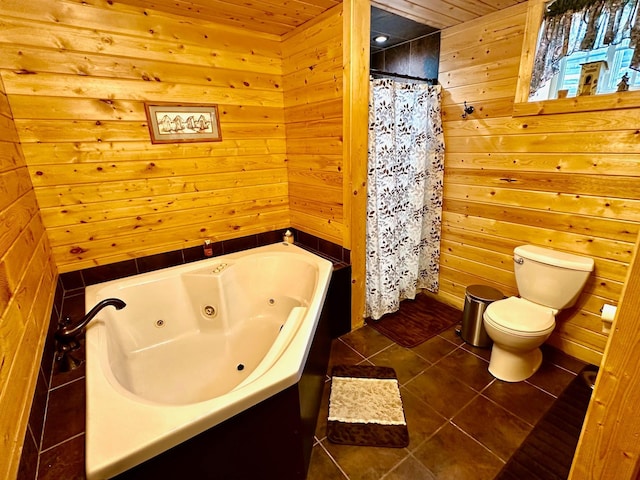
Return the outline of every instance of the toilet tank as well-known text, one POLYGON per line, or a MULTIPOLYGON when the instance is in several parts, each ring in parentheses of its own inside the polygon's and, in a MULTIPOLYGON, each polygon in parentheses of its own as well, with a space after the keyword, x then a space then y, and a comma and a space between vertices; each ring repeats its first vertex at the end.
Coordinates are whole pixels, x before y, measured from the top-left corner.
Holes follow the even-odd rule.
POLYGON ((520 297, 541 305, 560 310, 573 306, 584 286, 594 266, 594 260, 588 257, 567 253, 531 245, 525 245, 514 248, 514 268, 518 290, 520 297))

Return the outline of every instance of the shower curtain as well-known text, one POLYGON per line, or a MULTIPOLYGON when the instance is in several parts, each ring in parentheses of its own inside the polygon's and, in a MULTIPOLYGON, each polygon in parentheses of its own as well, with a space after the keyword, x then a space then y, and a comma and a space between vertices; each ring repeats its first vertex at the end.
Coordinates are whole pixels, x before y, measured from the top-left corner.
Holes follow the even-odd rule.
POLYGON ((407 298, 414 299, 419 288, 437 292, 439 264, 444 162, 444 142, 441 118, 441 86, 408 83, 387 79, 372 79, 370 83, 369 122, 369 149, 366 258, 366 316, 376 320, 385 314, 398 310, 400 301, 407 298))

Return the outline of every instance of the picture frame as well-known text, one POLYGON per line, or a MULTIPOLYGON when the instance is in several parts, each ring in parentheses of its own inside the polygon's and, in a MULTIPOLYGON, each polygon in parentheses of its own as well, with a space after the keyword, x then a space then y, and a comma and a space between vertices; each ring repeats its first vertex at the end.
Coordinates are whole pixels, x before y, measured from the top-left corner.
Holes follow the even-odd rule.
POLYGON ((145 110, 152 144, 199 142, 215 142, 222 141, 218 105, 213 104, 163 103, 145 103, 145 110))

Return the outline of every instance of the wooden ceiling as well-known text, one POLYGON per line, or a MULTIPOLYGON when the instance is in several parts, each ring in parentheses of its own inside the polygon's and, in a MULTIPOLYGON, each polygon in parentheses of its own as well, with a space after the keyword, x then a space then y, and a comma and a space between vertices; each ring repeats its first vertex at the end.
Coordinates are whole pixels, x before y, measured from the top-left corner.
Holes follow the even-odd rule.
POLYGON ((113 0, 114 2, 147 9, 224 24, 280 36, 294 29, 341 2, 341 0, 113 0))
MULTIPOLYGON (((341 2, 341 0, 113 0, 117 2, 144 9, 148 9, 230 25, 276 35, 282 35, 294 29, 328 9, 341 2)), ((443 29, 522 2, 527 0, 372 0, 371 5, 438 29, 443 29)))
POLYGON ((527 0, 382 0, 372 0, 371 5, 387 11, 439 29, 443 29, 472 20, 496 11, 504 9, 527 0))

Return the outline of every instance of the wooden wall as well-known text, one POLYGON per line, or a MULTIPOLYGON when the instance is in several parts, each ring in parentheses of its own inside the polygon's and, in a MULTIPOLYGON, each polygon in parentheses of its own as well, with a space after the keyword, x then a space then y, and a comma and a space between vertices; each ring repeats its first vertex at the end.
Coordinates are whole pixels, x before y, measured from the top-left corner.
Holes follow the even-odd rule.
POLYGON ((596 268, 575 308, 561 313, 549 343, 574 356, 596 364, 600 362, 607 338, 601 331, 600 309, 604 303, 617 304, 638 232, 640 216, 640 160, 637 125, 640 118, 640 109, 516 117, 512 115, 527 7, 526 3, 442 31, 439 80, 444 86, 443 109, 446 147, 444 220, 441 265, 441 298, 459 307, 463 306, 465 286, 477 283, 492 285, 510 296, 516 293, 511 254, 514 246, 529 243, 594 257, 596 268), (476 112, 464 121, 461 117, 463 101, 475 107, 476 112))
POLYGON ((0 69, 44 222, 60 272, 64 272, 199 244, 206 238, 220 240, 287 227, 289 220, 281 42, 279 37, 191 19, 186 23, 182 18, 102 0, 32 0, 6 0, 0 12, 0 69), (223 142, 151 145, 143 102, 215 103, 220 106, 223 142))
POLYGON ((639 236, 629 268, 614 321, 611 337, 607 344, 576 450, 568 480, 598 480, 602 479, 637 480, 640 473, 640 444, 637 439, 640 432, 640 418, 636 413, 640 395, 640 379, 637 374, 640 368, 640 357, 637 353, 637 346, 640 341, 640 330, 638 326, 638 311, 640 311, 640 238, 639 236))
POLYGON ((348 245, 344 223, 343 192, 343 26, 342 5, 338 5, 283 38, 283 77, 289 177, 289 191, 291 222, 294 227, 341 245, 348 245))
POLYGON ((38 210, 36 199, 20 145, 3 85, 0 78, 0 479, 14 478, 16 474, 44 343, 45 334, 48 328, 53 295, 57 278, 50 248, 38 210))

